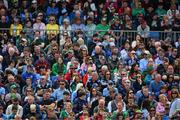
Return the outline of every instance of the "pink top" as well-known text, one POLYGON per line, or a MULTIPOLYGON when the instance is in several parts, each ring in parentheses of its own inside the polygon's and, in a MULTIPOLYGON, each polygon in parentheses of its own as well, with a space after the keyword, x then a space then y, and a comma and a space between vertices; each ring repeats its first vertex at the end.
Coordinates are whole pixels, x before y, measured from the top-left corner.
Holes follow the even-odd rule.
POLYGON ((156 112, 161 113, 165 112, 165 108, 163 104, 164 103, 158 102, 156 109, 156 112))

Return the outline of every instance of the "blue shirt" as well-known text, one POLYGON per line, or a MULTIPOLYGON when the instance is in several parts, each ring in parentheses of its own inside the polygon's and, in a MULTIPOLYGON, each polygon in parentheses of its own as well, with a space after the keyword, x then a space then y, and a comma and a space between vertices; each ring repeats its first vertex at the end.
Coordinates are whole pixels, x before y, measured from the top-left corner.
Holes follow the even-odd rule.
POLYGON ((177 98, 173 101, 172 102, 170 107, 169 116, 171 117, 177 109, 178 110, 180 111, 180 98, 177 98))
POLYGON ((0 116, 0 118, 4 119, 2 120, 7 120, 8 118, 8 116, 7 115, 2 113, 0 116))
POLYGON ((0 95, 5 95, 5 88, 4 87, 0 87, 0 95))
POLYGON ((55 8, 48 6, 46 13, 47 15, 48 16, 52 14, 58 15, 59 11, 58 8, 54 7, 55 8))
MULTIPOLYGON (((105 97, 109 96, 109 89, 107 87, 103 89, 103 96, 105 97)), ((115 89, 115 94, 118 94, 118 89, 117 88, 113 88, 115 89)))
POLYGON ((147 68, 148 60, 144 58, 140 60, 139 64, 141 72, 145 71, 147 68))
POLYGON ((158 65, 163 64, 163 60, 161 60, 158 56, 155 60, 155 64, 158 65))
POLYGON ((32 84, 34 85, 36 83, 37 79, 37 77, 35 73, 31 73, 30 71, 30 73, 26 72, 22 74, 22 79, 25 80, 28 78, 32 78, 32 84))
POLYGON ((59 86, 59 88, 55 90, 52 94, 52 97, 54 97, 54 99, 59 101, 59 100, 63 99, 64 95, 62 94, 66 91, 70 92, 66 89, 61 89, 59 86))
POLYGON ((151 92, 154 92, 156 96, 158 96, 161 88, 165 83, 162 81, 161 80, 158 84, 157 82, 153 80, 154 81, 151 81, 149 88, 151 92))

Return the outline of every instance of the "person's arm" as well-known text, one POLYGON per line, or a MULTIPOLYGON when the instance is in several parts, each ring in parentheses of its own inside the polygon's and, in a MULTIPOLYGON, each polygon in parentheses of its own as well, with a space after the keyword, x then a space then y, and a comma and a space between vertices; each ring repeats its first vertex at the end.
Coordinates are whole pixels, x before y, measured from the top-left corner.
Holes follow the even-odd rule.
POLYGON ((6 115, 10 115, 11 114, 10 109, 10 107, 8 106, 6 110, 6 115))
POLYGON ((18 114, 22 119, 23 113, 23 108, 20 106, 18 113, 18 114))
POLYGON ((55 76, 59 74, 58 73, 57 64, 55 64, 57 63, 53 64, 52 69, 53 76, 54 74, 55 76))
POLYGON ((1 99, 4 100, 5 96, 5 88, 0 88, 2 89, 1 92, 1 99))
POLYGON ((113 112, 112 111, 111 102, 111 100, 108 104, 107 108, 109 113, 113 112))
POLYGON ((170 119, 171 118, 175 116, 179 113, 180 113, 180 99, 176 99, 178 100, 174 101, 175 103, 174 104, 172 103, 170 110, 169 117, 170 115, 170 119))

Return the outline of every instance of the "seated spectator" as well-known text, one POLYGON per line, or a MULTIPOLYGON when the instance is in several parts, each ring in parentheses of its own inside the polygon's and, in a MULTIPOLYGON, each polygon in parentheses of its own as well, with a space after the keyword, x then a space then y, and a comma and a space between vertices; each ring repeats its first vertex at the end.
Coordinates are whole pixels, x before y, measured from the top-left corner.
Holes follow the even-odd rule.
POLYGON ((60 111, 66 108, 63 106, 67 105, 65 104, 71 101, 70 98, 70 93, 67 91, 66 90, 63 94, 64 97, 62 97, 64 98, 58 101, 57 102, 57 111, 60 112, 62 112, 60 111))
POLYGON ((49 16, 53 14, 57 16, 59 14, 59 10, 56 6, 56 0, 52 0, 50 3, 50 4, 47 8, 46 12, 47 16, 49 16))
POLYGON ((59 82, 61 83, 60 84, 59 88, 55 89, 56 90, 52 93, 52 97, 56 100, 58 101, 64 98, 63 92, 64 93, 66 91, 70 91, 65 88, 66 84, 67 83, 63 80, 59 82))
POLYGON ((45 24, 44 24, 39 16, 36 17, 36 21, 33 25, 33 29, 36 30, 34 32, 38 30, 40 30, 40 37, 43 39, 45 36, 45 32, 43 31, 45 28, 46 27, 45 24))
POLYGON ((109 96, 109 90, 113 88, 114 88, 116 94, 118 93, 118 89, 115 87, 114 87, 114 83, 111 81, 109 81, 107 87, 106 86, 103 90, 103 96, 105 97, 109 96))
POLYGON ((110 114, 111 113, 112 113, 118 109, 118 103, 121 102, 122 102, 123 106, 122 111, 126 111, 126 106, 125 102, 122 100, 122 96, 119 92, 117 95, 116 93, 115 99, 109 102, 107 107, 110 114))
POLYGON ((19 106, 19 102, 18 98, 15 97, 10 100, 12 100, 12 104, 8 105, 8 106, 6 110, 6 114, 12 116, 11 120, 12 119, 16 118, 15 117, 15 115, 19 115, 21 118, 23 114, 23 108, 20 104, 19 106))
POLYGON ((52 73, 55 77, 56 76, 61 73, 65 74, 66 72, 66 66, 67 65, 63 64, 63 60, 62 57, 59 57, 57 63, 54 63, 52 66, 52 73))
POLYGON ((155 93, 156 97, 160 94, 160 90, 161 88, 165 83, 162 81, 161 76, 160 74, 156 74, 155 76, 155 80, 153 81, 151 81, 149 88, 150 91, 155 93))
POLYGON ((50 107, 54 109, 55 107, 55 103, 53 99, 52 97, 51 99, 51 91, 52 90, 48 89, 43 92, 44 94, 43 93, 43 98, 38 100, 38 102, 37 102, 40 108, 41 114, 42 112, 42 114, 43 119, 46 115, 46 110, 50 107))
POLYGON ((10 35, 13 35, 11 36, 16 37, 20 35, 20 31, 21 31, 23 27, 22 28, 22 24, 20 24, 20 22, 19 18, 15 17, 13 20, 14 22, 15 23, 11 24, 10 29, 10 35), (12 29, 17 28, 14 30, 12 29))
POLYGON ((41 118, 40 114, 37 114, 36 109, 37 109, 35 104, 31 104, 30 106, 30 110, 27 115, 28 116, 24 118, 30 118, 30 120, 33 116, 35 119, 41 119, 41 118))
POLYGON ((80 91, 78 94, 77 99, 76 97, 73 103, 73 112, 76 114, 80 114, 80 111, 81 113, 84 107, 88 107, 87 104, 88 106, 87 101, 88 100, 84 98, 86 98, 86 92, 84 91, 80 91))
MULTIPOLYGON (((11 86, 13 85, 15 85, 16 89, 17 87, 17 92, 20 93, 22 93, 20 91, 20 87, 18 83, 15 82, 15 77, 13 75, 9 75, 7 79, 8 81, 8 82, 5 86, 6 91, 8 94, 11 90, 11 86)), ((13 87, 14 87, 15 86, 13 86, 13 87)))
POLYGON ((43 91, 45 91, 47 89, 51 89, 52 85, 51 81, 48 80, 47 76, 43 75, 40 77, 40 79, 37 84, 36 88, 37 94, 38 97, 42 97, 43 95, 43 91))
POLYGON ((171 107, 170 105, 169 117, 172 118, 176 118, 177 115, 178 117, 178 113, 180 110, 180 105, 179 107, 180 103, 179 105, 180 102, 178 89, 176 88, 172 88, 171 94, 172 100, 171 107))
POLYGON ((4 115, 3 109, 4 111, 4 107, 1 103, 0 106, 0 115, 1 117, 0 118, 4 119, 8 119, 8 117, 5 113, 4 115))
POLYGON ((107 23, 107 18, 102 18, 101 23, 97 25, 95 30, 100 32, 98 32, 99 36, 103 37, 102 36, 110 29, 110 27, 107 23))
POLYGON ((114 120, 119 119, 119 114, 122 114, 123 119, 129 119, 129 116, 127 111, 123 111, 124 103, 123 105, 122 101, 119 101, 117 104, 117 110, 113 112, 112 119, 114 120))
POLYGON ((106 116, 107 118, 108 110, 105 105, 105 101, 102 97, 100 100, 99 98, 98 104, 99 105, 94 108, 93 117, 97 119, 104 119, 106 116))
POLYGON ((68 115, 73 112, 72 109, 73 108, 71 103, 69 102, 67 102, 64 109, 62 111, 61 109, 60 115, 60 119, 64 119, 68 118, 68 115))
POLYGON ((54 15, 50 15, 48 20, 48 24, 46 26, 46 30, 48 35, 53 33, 53 34, 57 35, 59 32, 59 27, 56 23, 56 20, 54 15))
POLYGON ((16 97, 20 102, 21 100, 21 96, 18 92, 17 94, 17 86, 15 85, 11 85, 10 89, 12 90, 7 94, 6 93, 5 100, 8 104, 9 104, 12 97, 16 97))
POLYGON ((27 100, 28 98, 27 102, 23 107, 23 118, 30 118, 30 116, 34 116, 38 119, 39 118, 40 120, 41 116, 40 109, 39 105, 35 102, 35 100, 34 96, 30 95, 26 97, 28 97, 27 100))

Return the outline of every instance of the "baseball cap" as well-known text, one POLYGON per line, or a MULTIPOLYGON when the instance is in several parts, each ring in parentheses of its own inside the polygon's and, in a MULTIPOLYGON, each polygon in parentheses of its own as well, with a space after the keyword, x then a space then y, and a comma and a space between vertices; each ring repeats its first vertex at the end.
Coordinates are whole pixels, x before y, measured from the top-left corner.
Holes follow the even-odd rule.
POLYGON ((18 87, 14 84, 10 86, 10 89, 16 89, 18 87))
POLYGON ((113 82, 111 80, 107 83, 110 85, 113 85, 113 82))
POLYGON ((105 17, 104 18, 103 17, 101 21, 106 22, 107 20, 105 17))
POLYGON ((33 4, 37 3, 37 0, 33 0, 32 3, 33 4))

